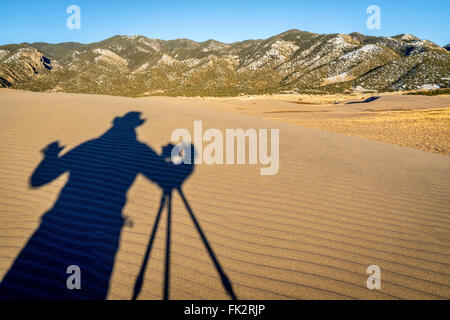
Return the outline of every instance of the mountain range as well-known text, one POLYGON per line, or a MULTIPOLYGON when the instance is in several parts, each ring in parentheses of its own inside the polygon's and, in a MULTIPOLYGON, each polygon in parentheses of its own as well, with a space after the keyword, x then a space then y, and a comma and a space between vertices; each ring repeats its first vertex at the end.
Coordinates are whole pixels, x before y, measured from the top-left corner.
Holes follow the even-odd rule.
POLYGON ((267 39, 250 40, 228 44, 212 40, 201 42, 184 39, 166 41, 139 36, 116 36, 96 43, 86 44, 71 42, 52 44, 40 42, 4 45, 0 47, 0 86, 37 91, 56 91, 134 96, 158 95, 213 96, 298 92, 303 93, 324 93, 366 91, 386 91, 449 88, 450 84, 450 54, 448 46, 444 48, 428 40, 422 40, 409 34, 386 37, 367 36, 359 33, 343 34, 319 34, 295 30, 290 30, 267 39))

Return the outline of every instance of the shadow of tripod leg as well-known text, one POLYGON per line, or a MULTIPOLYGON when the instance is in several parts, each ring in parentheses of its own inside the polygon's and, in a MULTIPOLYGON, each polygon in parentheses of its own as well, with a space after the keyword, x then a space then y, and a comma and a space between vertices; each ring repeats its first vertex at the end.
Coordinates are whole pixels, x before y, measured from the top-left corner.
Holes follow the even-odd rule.
POLYGON ((156 233, 162 212, 166 199, 166 194, 163 194, 160 201, 160 205, 155 221, 152 232, 143 262, 140 272, 136 280, 135 286, 132 300, 136 300, 142 288, 143 281, 148 261, 152 247, 156 234, 156 233))
POLYGON ((237 298, 232 287, 231 281, 229 279, 226 275, 221 266, 214 253, 199 224, 181 189, 177 187, 177 189, 192 220, 196 228, 199 233, 202 240, 220 276, 223 285, 225 289, 230 296, 233 300, 237 300, 237 298))
POLYGON ((167 220, 166 241, 166 255, 165 266, 164 287, 164 300, 168 300, 169 298, 169 291, 170 283, 169 285, 170 269, 170 253, 171 231, 171 215, 172 193, 167 194, 168 202, 168 209, 167 220))

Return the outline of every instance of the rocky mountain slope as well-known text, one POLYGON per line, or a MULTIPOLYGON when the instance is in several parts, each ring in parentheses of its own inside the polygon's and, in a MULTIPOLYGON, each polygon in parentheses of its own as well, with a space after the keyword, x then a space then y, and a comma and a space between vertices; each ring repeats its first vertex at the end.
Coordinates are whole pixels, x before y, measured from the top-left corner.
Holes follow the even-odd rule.
POLYGON ((448 88, 450 84, 450 52, 427 40, 421 40, 409 34, 387 37, 366 36, 360 33, 344 34, 317 34, 295 30, 291 30, 264 40, 250 40, 228 44, 212 40, 201 42, 184 39, 166 41, 138 36, 116 36, 93 44, 67 43, 56 44, 40 43, 26 43, 0 46, 0 86, 39 91, 51 90, 56 91, 109 94, 130 96, 153 95, 229 95, 283 92, 342 92, 358 90, 365 91, 388 91, 395 90, 448 88))

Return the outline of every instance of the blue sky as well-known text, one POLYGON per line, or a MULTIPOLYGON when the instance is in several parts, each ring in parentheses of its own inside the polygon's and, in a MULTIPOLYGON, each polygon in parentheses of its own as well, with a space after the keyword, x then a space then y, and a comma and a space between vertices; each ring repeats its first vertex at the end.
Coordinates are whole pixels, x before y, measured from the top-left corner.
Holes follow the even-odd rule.
POLYGON ((114 0, 0 0, 0 44, 43 41, 53 43, 72 41, 87 43, 102 40, 117 34, 126 35, 142 34, 148 37, 164 39, 188 38, 198 41, 213 39, 228 43, 247 39, 266 38, 292 28, 319 33, 349 33, 356 31, 371 35, 394 35, 402 33, 411 33, 421 38, 428 39, 440 45, 444 45, 450 42, 450 0, 345 0, 341 1, 331 0, 257 0, 228 0, 217 1, 175 0, 171 1, 133 0, 124 1, 114 0), (74 4, 81 8, 81 30, 69 30, 66 26, 66 21, 69 16, 66 12, 67 6, 74 4), (369 16, 366 12, 367 7, 374 4, 381 8, 381 30, 369 30, 366 26, 366 21, 369 16))

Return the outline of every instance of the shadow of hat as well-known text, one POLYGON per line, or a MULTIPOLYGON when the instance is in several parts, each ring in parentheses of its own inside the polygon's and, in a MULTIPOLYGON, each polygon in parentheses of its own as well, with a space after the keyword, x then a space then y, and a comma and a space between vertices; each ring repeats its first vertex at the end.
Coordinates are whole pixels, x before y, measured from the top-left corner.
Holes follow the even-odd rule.
POLYGON ((115 126, 137 127, 145 123, 146 119, 141 119, 141 112, 130 112, 128 113, 122 117, 116 117, 113 122, 115 126))

